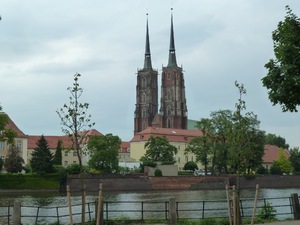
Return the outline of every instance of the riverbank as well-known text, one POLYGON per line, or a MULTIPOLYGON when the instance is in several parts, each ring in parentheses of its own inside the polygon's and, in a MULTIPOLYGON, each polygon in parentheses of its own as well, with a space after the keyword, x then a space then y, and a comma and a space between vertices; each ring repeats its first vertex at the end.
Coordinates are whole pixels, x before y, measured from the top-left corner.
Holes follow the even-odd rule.
MULTIPOLYGON (((224 189, 226 185, 232 186, 237 184, 237 177, 233 176, 185 176, 163 177, 151 177, 140 175, 124 175, 126 176, 110 174, 112 175, 92 175, 88 174, 83 176, 87 191, 97 192, 99 188, 99 184, 102 183, 104 191, 145 191, 176 190, 211 190, 224 189)), ((256 185, 258 184, 260 188, 300 188, 300 176, 282 176, 270 175, 268 176, 262 176, 240 177, 240 189, 255 189, 256 185)), ((67 183, 73 191, 80 191, 80 180, 78 175, 68 175, 67 183)))

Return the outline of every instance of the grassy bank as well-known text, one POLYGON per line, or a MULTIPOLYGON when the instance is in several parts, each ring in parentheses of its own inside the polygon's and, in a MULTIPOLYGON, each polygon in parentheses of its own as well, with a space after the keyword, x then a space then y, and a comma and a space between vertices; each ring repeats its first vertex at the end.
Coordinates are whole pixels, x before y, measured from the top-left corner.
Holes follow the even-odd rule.
POLYGON ((0 174, 0 189, 29 189, 33 190, 48 189, 56 189, 58 190, 60 185, 61 175, 57 174, 45 174, 41 175, 33 174, 0 174))

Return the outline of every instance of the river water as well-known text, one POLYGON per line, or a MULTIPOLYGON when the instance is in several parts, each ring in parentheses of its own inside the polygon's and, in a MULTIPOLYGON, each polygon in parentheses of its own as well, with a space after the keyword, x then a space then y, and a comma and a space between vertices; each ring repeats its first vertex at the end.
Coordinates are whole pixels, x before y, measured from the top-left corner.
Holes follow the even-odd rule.
MULTIPOLYGON (((171 198, 175 198, 175 201, 179 202, 190 201, 222 201, 226 202, 226 191, 225 190, 206 190, 184 191, 160 191, 138 192, 104 192, 103 197, 104 202, 107 201, 115 202, 130 201, 134 201, 143 202, 152 201, 162 202, 167 201, 171 198)), ((67 206, 67 195, 60 195, 52 193, 21 193, 15 194, 11 193, 1 194, 0 192, 0 205, 5 206, 12 205, 15 200, 20 201, 22 206, 48 207, 67 206)), ((293 193, 297 193, 300 197, 300 188, 293 188, 289 189, 260 189, 258 193, 258 199, 281 198, 288 198, 293 193)), ((241 190, 241 199, 251 199, 252 206, 255 195, 255 189, 250 190, 241 190)), ((93 194, 88 194, 86 198, 86 202, 95 202, 98 197, 96 192, 93 194)), ((72 205, 81 204, 81 196, 71 196, 71 201, 72 205)), ((68 214, 67 208, 66 210, 65 214, 68 214)), ((286 210, 290 210, 288 206, 286 210)), ((276 210, 282 211, 283 209, 276 210)), ((290 214, 287 218, 291 217, 290 214)), ((286 204, 285 202, 280 204, 286 204)))

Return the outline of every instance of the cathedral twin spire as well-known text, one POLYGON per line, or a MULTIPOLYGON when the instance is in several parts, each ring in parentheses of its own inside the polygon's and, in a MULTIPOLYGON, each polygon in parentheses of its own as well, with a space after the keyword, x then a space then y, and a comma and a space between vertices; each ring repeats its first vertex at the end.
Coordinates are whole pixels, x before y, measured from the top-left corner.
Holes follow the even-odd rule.
POLYGON ((156 126, 164 128, 187 129, 187 111, 185 95, 184 76, 183 78, 182 68, 177 66, 175 50, 175 44, 173 24, 173 14, 171 14, 171 23, 169 57, 167 67, 162 67, 160 109, 158 114, 158 81, 157 83, 158 72, 152 68, 149 35, 148 19, 147 17, 146 30, 146 37, 145 52, 144 65, 143 69, 138 70, 137 76, 136 97, 136 102, 134 122, 134 132, 135 134, 151 126, 156 126))

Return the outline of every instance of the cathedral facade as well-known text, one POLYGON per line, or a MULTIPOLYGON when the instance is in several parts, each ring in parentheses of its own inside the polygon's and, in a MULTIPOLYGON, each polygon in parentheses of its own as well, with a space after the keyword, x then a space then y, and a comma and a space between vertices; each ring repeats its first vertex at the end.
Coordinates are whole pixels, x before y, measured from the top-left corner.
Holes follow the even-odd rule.
POLYGON ((134 134, 153 126, 164 128, 183 129, 187 129, 187 110, 185 92, 184 76, 182 68, 177 65, 175 50, 175 45, 173 23, 173 15, 171 15, 170 43, 169 52, 169 57, 167 66, 162 68, 161 81, 161 91, 160 108, 158 112, 158 72, 152 68, 152 63, 151 59, 149 35, 148 20, 146 26, 146 39, 144 63, 143 69, 138 70, 137 74, 136 97, 136 103, 134 117, 134 134))

